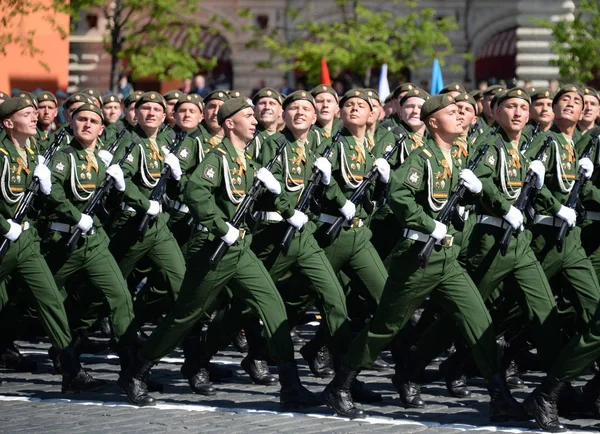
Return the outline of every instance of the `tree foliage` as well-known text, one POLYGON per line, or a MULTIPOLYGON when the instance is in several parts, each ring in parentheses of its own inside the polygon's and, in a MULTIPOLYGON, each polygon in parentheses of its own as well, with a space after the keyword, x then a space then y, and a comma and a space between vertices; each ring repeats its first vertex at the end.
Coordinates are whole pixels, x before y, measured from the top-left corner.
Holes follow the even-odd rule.
POLYGON ((586 83, 594 78, 594 71, 600 71, 600 12, 600 0, 579 0, 576 4, 575 16, 573 20, 564 20, 553 22, 547 19, 533 19, 536 23, 551 30, 555 40, 551 45, 551 49, 559 57, 550 61, 552 65, 559 67, 562 81, 586 83))
MULTIPOLYGON (((296 22, 293 26, 296 37, 287 41, 276 28, 266 32, 254 27, 255 36, 249 44, 253 47, 264 47, 270 54, 270 60, 258 63, 259 67, 272 67, 276 65, 287 71, 297 70, 307 72, 310 81, 318 81, 321 57, 325 58, 334 75, 344 71, 351 71, 368 79, 371 69, 387 63, 390 74, 398 73, 406 68, 415 69, 431 64, 433 58, 438 58, 443 66, 445 56, 454 52, 447 33, 458 28, 454 17, 438 17, 434 9, 417 7, 417 1, 404 1, 409 10, 407 14, 399 16, 387 11, 373 11, 357 0, 334 0, 342 16, 342 20, 331 23, 324 21, 308 21, 296 22)), ((289 9, 288 13, 291 19, 295 20, 301 12, 296 9, 289 9)))

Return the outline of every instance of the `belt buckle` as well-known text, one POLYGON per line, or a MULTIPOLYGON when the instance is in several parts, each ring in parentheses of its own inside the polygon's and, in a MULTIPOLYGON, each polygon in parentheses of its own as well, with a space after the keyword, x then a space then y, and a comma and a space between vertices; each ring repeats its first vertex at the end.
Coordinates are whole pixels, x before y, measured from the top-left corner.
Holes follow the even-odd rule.
POLYGON ((442 246, 445 248, 449 248, 452 247, 454 237, 450 235, 446 235, 443 244, 442 242, 442 246))
POLYGON ((356 217, 354 217, 351 222, 351 227, 354 228, 359 228, 360 226, 360 218, 356 217))
POLYGON ((246 230, 244 229, 239 229, 239 235, 238 240, 240 241, 244 239, 246 234, 246 230))

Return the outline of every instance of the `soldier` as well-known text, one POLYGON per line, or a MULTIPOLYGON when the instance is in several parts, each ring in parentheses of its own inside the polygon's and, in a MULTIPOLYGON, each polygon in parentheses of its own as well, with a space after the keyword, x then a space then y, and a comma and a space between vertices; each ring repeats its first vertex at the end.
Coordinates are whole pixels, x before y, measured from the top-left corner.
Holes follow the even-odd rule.
MULTIPOLYGON (((85 273, 93 289, 99 290, 109 306, 110 316, 121 361, 122 369, 126 368, 130 359, 130 348, 135 342, 137 328, 134 323, 133 304, 125 281, 113 257, 108 250, 109 241, 98 217, 83 213, 95 191, 107 175, 115 179, 115 190, 122 192, 126 190, 122 170, 118 165, 107 166, 99 162, 97 141, 103 127, 101 109, 93 104, 86 103, 74 111, 70 124, 74 134, 74 140, 68 146, 56 154, 52 162, 52 192, 48 199, 45 216, 49 222, 47 237, 44 248, 46 256, 58 287, 65 287, 68 293, 72 295, 71 281, 75 274, 85 273), (71 254, 65 253, 64 246, 71 233, 78 228, 83 232, 82 238, 71 254)), ((72 321, 72 328, 80 334, 91 325, 80 322, 76 312, 68 312, 72 321)), ((94 293, 87 289, 80 292, 80 305, 84 306, 97 298, 94 293)))
POLYGON ((89 88, 85 88, 87 89, 80 90, 79 93, 84 95, 95 105, 99 107, 102 107, 102 95, 97 89, 89 88))
POLYGON ((163 96, 167 104, 165 125, 168 127, 173 128, 175 124, 174 112, 174 108, 177 103, 181 97, 186 95, 184 93, 178 90, 171 90, 173 91, 166 92, 163 96))
POLYGON ((39 145, 41 150, 45 150, 52 141, 53 136, 53 132, 56 128, 55 121, 58 114, 58 105, 56 97, 50 92, 44 91, 37 94, 38 108, 38 116, 36 140, 37 144, 39 145))
POLYGON ((218 121, 218 112, 223 103, 231 98, 226 92, 221 90, 215 90, 208 94, 204 100, 204 117, 200 124, 200 126, 202 133, 202 147, 205 153, 209 152, 213 148, 221 142, 223 138, 223 130, 218 121))
MULTIPOLYGON (((497 360, 494 335, 490 317, 473 282, 457 262, 458 246, 451 246, 453 229, 434 219, 443 207, 454 185, 461 179, 472 194, 479 194, 482 189, 481 182, 467 169, 460 171, 452 166, 451 147, 454 140, 463 130, 454 99, 448 95, 437 95, 430 98, 422 105, 421 118, 426 124, 431 138, 420 152, 411 154, 394 174, 390 191, 390 204, 397 218, 406 225, 404 238, 400 239, 389 264, 390 274, 376 312, 370 323, 351 344, 341 368, 324 392, 324 400, 337 414, 351 418, 365 417, 363 411, 355 407, 347 388, 362 368, 368 367, 405 324, 413 313, 429 295, 457 321, 465 339, 471 348, 482 374, 488 381, 488 390, 491 396, 490 413, 491 420, 503 420, 522 417, 520 406, 511 396, 497 360), (427 266, 423 269, 417 254, 431 237, 437 241, 427 266)), ((413 383, 414 379, 395 377, 394 382, 405 405, 423 406, 422 399, 413 400, 418 394, 418 387, 413 383)))
POLYGON ((392 101, 394 109, 393 113, 380 125, 390 130, 400 124, 401 120, 400 115, 400 103, 401 99, 405 96, 407 92, 417 88, 416 84, 410 83, 404 83, 396 88, 392 93, 392 101))
POLYGON ((35 151, 27 146, 27 140, 36 134, 37 112, 32 99, 16 97, 8 99, 0 106, 0 116, 6 135, 2 141, 0 165, 4 166, 2 180, 2 201, 0 201, 0 233, 10 244, 0 267, 0 282, 5 282, 8 276, 21 278, 30 295, 35 299, 42 323, 50 339, 51 345, 58 350, 63 369, 62 392, 76 392, 86 390, 97 390, 105 385, 103 381, 93 379, 86 371, 81 368, 77 354, 73 346, 62 298, 49 269, 40 252, 38 235, 34 227, 30 225, 27 216, 20 225, 12 219, 18 206, 34 176, 38 178, 41 193, 47 195, 51 193, 51 176, 47 166, 40 161, 35 151))
POLYGON ((539 130, 542 132, 548 131, 552 127, 552 123, 554 119, 554 113, 552 109, 552 101, 554 97, 554 93, 545 88, 534 88, 530 94, 531 101, 530 112, 530 121, 522 133, 531 139, 532 132, 536 124, 540 126, 539 130))
POLYGON ((248 149, 248 153, 257 161, 260 156, 262 146, 270 136, 274 134, 278 131, 280 119, 282 118, 282 103, 283 99, 280 93, 271 88, 263 88, 253 96, 252 101, 255 108, 255 116, 258 122, 257 135, 252 142, 248 149))
POLYGON ((124 110, 123 111, 125 123, 125 127, 131 132, 136 125, 137 125, 137 121, 135 108, 135 104, 140 97, 144 93, 140 91, 135 91, 126 98, 123 103, 124 110))
POLYGON ((105 127, 101 135, 101 143, 105 145, 110 145, 115 139, 119 133, 125 126, 121 118, 123 112, 122 109, 122 104, 118 96, 114 95, 104 95, 102 98, 102 110, 104 121, 104 125, 105 127))
POLYGON ((451 83, 440 90, 439 94, 448 94, 454 98, 459 95, 462 94, 466 94, 467 92, 465 88, 461 85, 457 83, 451 83))
MULTIPOLYGON (((263 321, 271 356, 279 365, 279 374, 281 386, 280 403, 283 408, 294 408, 318 405, 316 397, 301 385, 298 375, 284 305, 267 271, 249 247, 252 237, 244 222, 238 229, 229 223, 256 175, 269 191, 265 194, 280 195, 281 185, 268 170, 259 167, 244 151, 245 145, 253 136, 256 124, 251 103, 243 98, 235 98, 227 101, 219 108, 218 121, 227 137, 201 162, 188 182, 185 191, 185 200, 198 226, 189 244, 186 276, 182 291, 171 313, 165 317, 143 346, 136 362, 128 374, 120 376, 119 383, 133 403, 141 406, 154 404, 154 400, 145 393, 143 378, 150 367, 172 351, 190 329, 194 327, 204 312, 210 312, 220 293, 228 283, 234 295, 250 305, 263 321), (219 239, 231 246, 214 269, 208 262, 216 246, 219 239)), ((213 354, 223 342, 206 342, 203 349, 197 341, 196 348, 189 348, 182 371, 196 393, 211 395, 215 393, 208 380, 206 366, 213 354)))
POLYGON ((484 132, 492 128, 495 122, 493 112, 491 105, 493 99, 496 94, 501 91, 505 89, 504 86, 498 85, 490 86, 482 92, 483 99, 482 102, 482 109, 479 113, 479 116, 477 129, 482 129, 484 132))
POLYGON ((321 84, 311 90, 311 94, 315 100, 317 119, 315 125, 319 132, 322 138, 329 138, 339 130, 341 126, 341 123, 338 117, 339 113, 339 101, 337 93, 331 86, 321 84))
POLYGON ((584 94, 584 108, 581 120, 578 123, 578 130, 583 134, 585 134, 596 126, 595 122, 600 114, 600 96, 596 90, 588 87, 583 88, 584 94))

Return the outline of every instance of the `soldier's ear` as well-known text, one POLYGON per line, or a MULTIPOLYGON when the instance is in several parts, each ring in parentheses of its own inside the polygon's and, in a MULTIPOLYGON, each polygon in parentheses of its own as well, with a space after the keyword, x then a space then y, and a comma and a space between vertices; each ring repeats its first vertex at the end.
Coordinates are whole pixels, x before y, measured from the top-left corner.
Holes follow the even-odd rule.
POLYGON ((12 128, 14 124, 10 118, 7 118, 3 120, 2 123, 3 124, 5 128, 12 128))
POLYGON ((427 120, 427 125, 432 128, 435 129, 438 127, 438 122, 436 118, 432 116, 427 120))

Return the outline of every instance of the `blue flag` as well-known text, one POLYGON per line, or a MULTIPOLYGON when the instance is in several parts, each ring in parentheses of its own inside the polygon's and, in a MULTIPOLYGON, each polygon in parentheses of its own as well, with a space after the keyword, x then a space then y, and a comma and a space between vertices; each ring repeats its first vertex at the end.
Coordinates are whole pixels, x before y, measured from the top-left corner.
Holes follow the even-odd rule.
POLYGON ((441 68, 437 58, 433 60, 432 72, 432 76, 431 80, 430 91, 431 95, 438 94, 444 86, 441 68))

